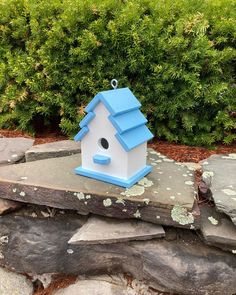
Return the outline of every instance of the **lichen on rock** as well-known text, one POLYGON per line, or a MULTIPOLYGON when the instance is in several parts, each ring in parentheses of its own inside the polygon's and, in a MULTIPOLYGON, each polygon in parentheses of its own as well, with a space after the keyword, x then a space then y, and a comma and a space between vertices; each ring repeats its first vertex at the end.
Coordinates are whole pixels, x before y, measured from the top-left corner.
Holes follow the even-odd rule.
POLYGON ((141 217, 140 211, 137 209, 138 210, 134 213, 134 217, 139 218, 141 217))
POLYGON ((104 207, 108 207, 112 205, 112 200, 109 198, 105 199, 104 198, 103 203, 104 207))
POLYGON ((141 179, 138 183, 140 185, 146 187, 151 187, 153 185, 153 181, 149 180, 145 177, 141 179))
POLYGON ((182 225, 190 224, 194 223, 194 219, 193 214, 188 212, 187 209, 182 207, 182 206, 178 204, 174 206, 171 212, 171 216, 173 220, 174 221, 182 225))
POLYGON ((123 204, 125 207, 125 200, 121 198, 117 198, 116 202, 115 203, 119 204, 123 204))
POLYGON ((84 200, 85 198, 85 196, 83 192, 78 192, 73 194, 80 200, 84 200))
POLYGON ((218 225, 219 221, 218 223, 218 219, 217 221, 213 216, 209 216, 211 217, 208 217, 208 219, 211 223, 213 225, 218 225))
POLYGON ((141 195, 145 192, 145 188, 143 186, 137 185, 132 186, 131 188, 127 188, 124 192, 121 193, 121 195, 124 195, 128 197, 131 196, 136 196, 141 195))

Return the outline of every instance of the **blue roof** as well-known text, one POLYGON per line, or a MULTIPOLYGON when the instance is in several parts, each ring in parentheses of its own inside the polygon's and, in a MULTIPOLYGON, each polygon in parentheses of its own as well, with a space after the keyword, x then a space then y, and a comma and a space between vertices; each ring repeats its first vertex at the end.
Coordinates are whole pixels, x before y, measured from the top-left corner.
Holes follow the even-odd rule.
POLYGON ((116 89, 102 92, 98 93, 91 102, 87 105, 86 109, 87 114, 80 123, 80 127, 82 128, 79 132, 75 137, 75 141, 81 141, 83 138, 89 131, 88 125, 93 118, 95 117, 95 113, 93 111, 100 101, 103 103, 110 113, 109 119, 117 131, 115 136, 126 151, 129 151, 141 144, 153 138, 153 134, 150 131, 146 126, 147 121, 146 119, 139 109, 140 109, 141 105, 132 92, 127 88, 119 88, 121 89, 116 89))
POLYGON ((111 115, 116 115, 120 114, 136 109, 140 108, 141 106, 140 102, 139 102, 130 90, 129 88, 119 88, 121 89, 116 89, 105 91, 98 93, 95 97, 88 105, 85 110, 88 112, 92 111, 99 102, 102 101, 107 108, 111 115))

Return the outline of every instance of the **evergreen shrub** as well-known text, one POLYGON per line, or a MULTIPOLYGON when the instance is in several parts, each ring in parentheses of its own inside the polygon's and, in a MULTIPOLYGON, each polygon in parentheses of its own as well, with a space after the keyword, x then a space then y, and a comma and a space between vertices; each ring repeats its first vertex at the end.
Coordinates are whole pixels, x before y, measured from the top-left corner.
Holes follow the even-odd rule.
POLYGON ((59 126, 65 134, 72 135, 78 131, 78 124, 84 114, 84 108, 97 92, 111 88, 110 79, 117 78, 120 87, 130 87, 143 104, 143 110, 149 120, 150 128, 157 137, 193 145, 211 145, 220 140, 229 145, 236 137, 235 131, 236 89, 235 85, 236 35, 236 2, 232 0, 116 0, 6 0, 0 0, 0 128, 16 128, 33 132, 36 124, 59 126))

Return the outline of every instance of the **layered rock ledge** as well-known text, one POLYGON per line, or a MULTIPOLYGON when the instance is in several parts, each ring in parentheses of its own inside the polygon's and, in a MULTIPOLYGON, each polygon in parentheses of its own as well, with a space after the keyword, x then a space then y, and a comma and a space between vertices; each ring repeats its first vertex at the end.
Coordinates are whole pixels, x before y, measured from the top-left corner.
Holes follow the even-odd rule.
POLYGON ((190 228, 199 228, 199 212, 195 202, 196 189, 194 185, 194 172, 185 166, 161 155, 152 150, 148 152, 148 161, 153 167, 153 171, 145 178, 128 190, 109 184, 80 176, 74 174, 74 170, 80 163, 80 154, 65 157, 49 159, 4 167, 0 167, 0 197, 21 202, 38 204, 57 208, 77 210, 80 214, 87 214, 92 213, 112 217, 121 218, 135 218, 159 224, 190 228))

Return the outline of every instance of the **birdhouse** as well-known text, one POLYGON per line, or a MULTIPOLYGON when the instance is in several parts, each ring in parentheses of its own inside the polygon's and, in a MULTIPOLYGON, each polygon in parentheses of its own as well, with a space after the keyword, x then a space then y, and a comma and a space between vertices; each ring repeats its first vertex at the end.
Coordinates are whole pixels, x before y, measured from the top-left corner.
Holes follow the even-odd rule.
POLYGON ((112 84, 115 89, 101 92, 96 95, 86 107, 87 114, 79 124, 81 129, 75 137, 75 141, 81 141, 81 151, 82 165, 74 170, 76 174, 92 178, 124 187, 130 187, 151 171, 151 166, 146 165, 147 141, 154 137, 146 125, 147 121, 140 109, 141 105, 129 88, 122 88, 116 89, 116 85, 112 84))

